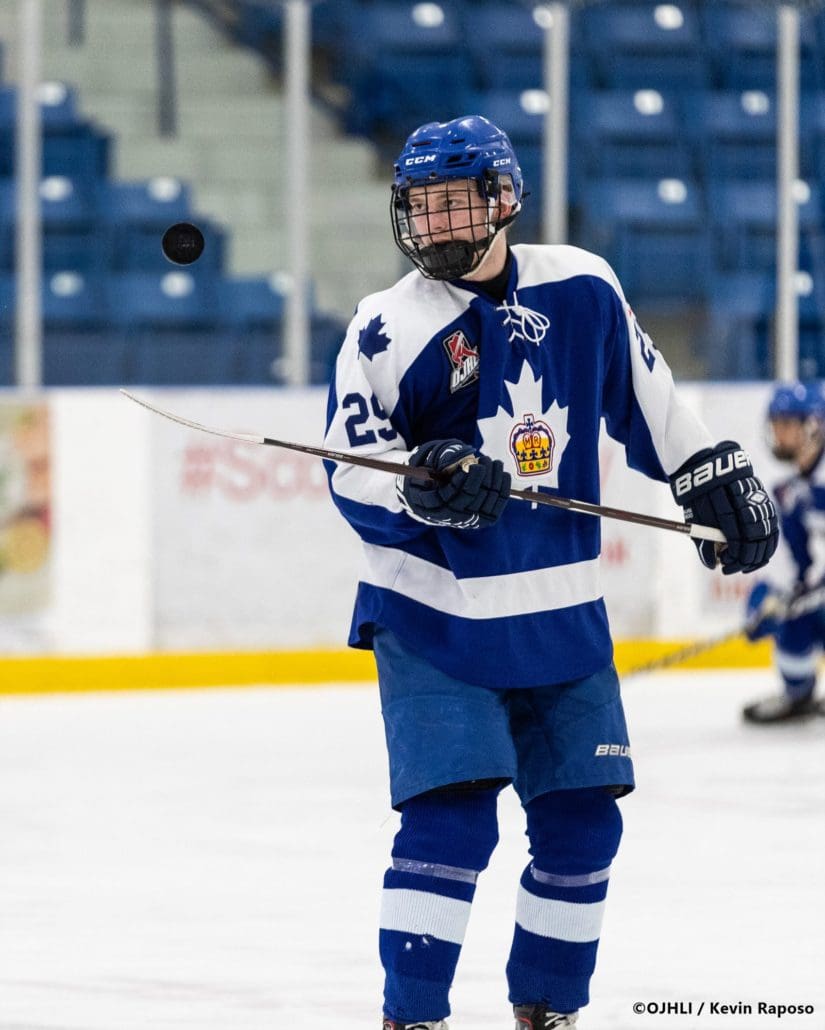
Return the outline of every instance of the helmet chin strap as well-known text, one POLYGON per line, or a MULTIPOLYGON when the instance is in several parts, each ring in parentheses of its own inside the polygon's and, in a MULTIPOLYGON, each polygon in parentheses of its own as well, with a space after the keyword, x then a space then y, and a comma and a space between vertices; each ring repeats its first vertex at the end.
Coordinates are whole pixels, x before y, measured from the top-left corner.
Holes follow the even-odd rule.
POLYGON ((492 254, 493 245, 501 227, 500 225, 488 238, 490 241, 489 245, 475 267, 470 270, 473 273, 479 272, 487 262, 492 254))

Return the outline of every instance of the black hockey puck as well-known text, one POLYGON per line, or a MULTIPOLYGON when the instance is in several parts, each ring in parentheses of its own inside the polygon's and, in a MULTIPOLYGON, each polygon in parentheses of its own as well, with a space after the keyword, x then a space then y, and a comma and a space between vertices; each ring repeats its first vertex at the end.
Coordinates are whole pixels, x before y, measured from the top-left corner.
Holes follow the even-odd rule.
POLYGON ((205 246, 203 234, 196 226, 185 222, 174 224, 165 231, 162 241, 162 250, 167 259, 178 265, 187 265, 196 261, 201 255, 205 246))

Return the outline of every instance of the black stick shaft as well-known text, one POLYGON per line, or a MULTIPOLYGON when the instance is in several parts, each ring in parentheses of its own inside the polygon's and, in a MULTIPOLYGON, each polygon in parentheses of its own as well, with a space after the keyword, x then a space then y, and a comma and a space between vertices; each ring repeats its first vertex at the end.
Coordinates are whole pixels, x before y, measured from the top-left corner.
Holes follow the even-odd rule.
MULTIPOLYGON (((206 426, 157 407, 121 388, 121 393, 144 408, 184 426, 214 435, 244 442, 267 445, 316 456, 328 460, 382 471, 423 481, 432 479, 432 473, 425 468, 387 461, 373 457, 361 456, 319 447, 250 434, 230 432, 206 426)), ((534 491, 513 489, 509 495, 518 500, 667 530, 702 538, 724 540, 717 530, 677 521, 534 491)))

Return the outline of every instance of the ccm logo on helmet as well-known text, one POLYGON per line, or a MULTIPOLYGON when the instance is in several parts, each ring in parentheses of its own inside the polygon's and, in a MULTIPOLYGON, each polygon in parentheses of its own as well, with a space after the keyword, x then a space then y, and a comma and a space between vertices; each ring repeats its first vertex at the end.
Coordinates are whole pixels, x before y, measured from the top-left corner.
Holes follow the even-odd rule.
POLYGON ((699 466, 694 470, 677 478, 674 487, 677 498, 694 488, 702 486, 715 478, 724 476, 736 469, 741 469, 750 465, 749 459, 746 453, 741 449, 734 452, 718 457, 699 466))
POLYGON ((405 159, 405 165, 418 165, 435 162, 437 159, 437 155, 433 154, 429 154, 427 155, 421 155, 405 159))
POLYGON ((508 156, 507 158, 497 159, 492 162, 492 167, 498 167, 512 164, 511 163, 511 160, 508 156))

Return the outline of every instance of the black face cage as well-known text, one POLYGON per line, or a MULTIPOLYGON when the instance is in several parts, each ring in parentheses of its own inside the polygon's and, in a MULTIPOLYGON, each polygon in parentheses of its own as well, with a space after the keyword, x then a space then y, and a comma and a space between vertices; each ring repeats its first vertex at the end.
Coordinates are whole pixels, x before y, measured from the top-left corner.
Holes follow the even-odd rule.
POLYGON ((435 179, 422 183, 395 184, 392 189, 391 204, 391 219, 395 243, 425 277, 442 280, 460 278, 475 270, 489 250, 497 233, 514 220, 520 206, 516 201, 511 176, 487 170, 481 178, 465 179, 435 179), (515 206, 510 214, 501 219, 499 205, 502 196, 515 206))

